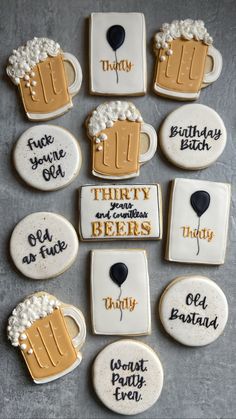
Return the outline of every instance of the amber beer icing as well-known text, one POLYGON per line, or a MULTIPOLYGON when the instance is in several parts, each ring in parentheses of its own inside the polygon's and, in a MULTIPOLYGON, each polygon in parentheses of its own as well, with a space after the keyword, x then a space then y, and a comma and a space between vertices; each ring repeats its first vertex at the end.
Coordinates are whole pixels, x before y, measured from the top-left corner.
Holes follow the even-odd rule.
POLYGON ((55 112, 59 109, 69 105, 71 101, 68 89, 63 59, 63 53, 58 43, 48 38, 37 38, 35 37, 24 45, 14 50, 12 54, 9 58, 9 64, 6 71, 12 82, 18 86, 20 91, 25 109, 28 114, 41 114, 45 113, 49 114, 55 112))
MULTIPOLYGON (((160 32, 156 33, 154 40, 154 50, 157 56, 155 82, 158 87, 172 91, 193 94, 198 92, 201 88, 203 82, 206 59, 208 52, 208 48, 214 41, 207 31, 203 21, 187 19, 185 20, 175 20, 170 23, 164 23, 161 28, 160 32)), ((161 90, 157 89, 161 95, 161 90)))
POLYGON ((87 122, 88 134, 92 142, 92 165, 95 172, 109 176, 119 176, 131 174, 137 172, 139 168, 140 133, 142 118, 139 111, 132 103, 123 101, 112 101, 98 106, 92 113, 87 122))
POLYGON ((57 299, 51 298, 46 294, 36 295, 31 296, 22 302, 13 310, 12 315, 9 319, 7 328, 8 336, 13 346, 19 346, 28 367, 33 378, 37 380, 56 375, 69 368, 77 359, 77 353, 72 344, 71 338, 68 333, 63 315, 60 308, 61 304, 57 299))

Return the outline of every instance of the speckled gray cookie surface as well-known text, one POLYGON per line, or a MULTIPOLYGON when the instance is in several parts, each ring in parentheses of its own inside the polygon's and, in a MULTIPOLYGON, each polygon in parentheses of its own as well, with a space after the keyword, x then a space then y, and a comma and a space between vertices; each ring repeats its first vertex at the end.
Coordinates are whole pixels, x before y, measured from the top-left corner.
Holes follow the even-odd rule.
MULTIPOLYGON (((146 249, 149 269, 152 324, 152 335, 138 338, 159 354, 165 374, 165 381, 160 399, 148 410, 139 416, 145 419, 234 418, 236 409, 235 389, 236 383, 235 355, 236 351, 235 328, 235 256, 236 234, 234 185, 236 173, 235 157, 236 147, 234 135, 236 127, 235 110, 235 48, 236 34, 235 25, 236 3, 232 1, 205 0, 193 1, 132 1, 127 2, 86 0, 82 1, 44 0, 40 2, 25 0, 1 1, 0 69, 1 73, 0 117, 1 131, 1 163, 0 167, 1 191, 1 238, 0 285, 1 289, 0 328, 1 349, 0 354, 0 417, 6 419, 20 418, 95 419, 114 418, 118 415, 107 410, 97 398, 92 387, 91 370, 94 358, 105 345, 115 341, 116 337, 92 335, 89 293, 90 249, 107 249, 108 243, 81 243, 79 255, 72 267, 59 278, 48 281, 33 281, 16 272, 9 255, 9 237, 16 223, 30 213, 41 211, 48 211, 62 214, 76 227, 78 223, 77 190, 82 184, 99 184, 98 180, 91 176, 90 146, 84 125, 87 115, 106 99, 89 95, 89 76, 88 17, 93 12, 140 12, 145 14, 147 33, 147 57, 148 91, 144 97, 132 99, 148 123, 158 129, 166 115, 184 103, 163 99, 152 93, 155 59, 152 49, 152 39, 162 23, 184 18, 203 19, 216 47, 223 55, 223 68, 221 76, 215 83, 203 90, 197 102, 211 107, 219 113, 225 124, 228 136, 225 150, 215 163, 202 171, 187 172, 170 165, 159 150, 152 160, 143 166, 139 176, 131 183, 161 183, 164 208, 163 240, 159 242, 135 242, 135 248, 146 249), (82 151, 83 161, 79 176, 65 189, 48 193, 40 192, 30 188, 21 181, 13 168, 11 151, 15 142, 25 130, 36 124, 27 121, 16 90, 5 73, 6 61, 13 50, 34 36, 46 36, 60 43, 65 51, 69 51, 77 57, 81 65, 84 77, 80 92, 73 100, 73 108, 65 115, 50 122, 68 129, 78 140, 82 151), (88 334, 83 350, 83 365, 58 381, 41 386, 34 385, 29 377, 19 353, 11 348, 6 335, 7 320, 13 308, 28 295, 42 289, 75 306, 80 307, 85 317, 88 334), (163 258, 166 237, 169 181, 177 177, 208 180, 233 184, 228 243, 225 264, 220 267, 189 265, 166 262, 163 258), (179 345, 165 333, 157 316, 158 301, 162 292, 172 279, 184 275, 204 275, 215 281, 226 295, 229 306, 229 317, 227 325, 221 337, 209 346, 198 348, 190 348, 179 345)), ((130 241, 120 242, 120 247, 126 249, 134 247, 130 241)), ((115 249, 118 242, 110 242, 108 248, 115 249)))

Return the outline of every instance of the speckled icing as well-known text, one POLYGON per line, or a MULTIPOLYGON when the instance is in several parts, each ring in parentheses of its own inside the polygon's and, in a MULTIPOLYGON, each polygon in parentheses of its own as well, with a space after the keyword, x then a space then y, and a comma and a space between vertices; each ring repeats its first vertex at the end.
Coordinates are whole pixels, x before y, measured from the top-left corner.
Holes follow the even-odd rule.
POLYGON ((20 79, 25 77, 28 72, 38 63, 46 60, 50 56, 56 56, 61 52, 59 44, 54 41, 47 38, 40 38, 34 37, 33 39, 28 41, 25 45, 20 47, 16 50, 13 50, 13 54, 9 58, 9 64, 6 70, 9 77, 10 77, 14 84, 18 85, 20 83, 20 79))
POLYGON ((59 307, 60 303, 58 300, 49 298, 46 294, 39 296, 33 295, 22 302, 14 309, 11 316, 8 321, 8 328, 7 326, 8 337, 11 342, 13 346, 19 346, 19 338, 24 340, 25 336, 24 331, 32 325, 35 321, 48 315, 52 313, 54 309, 59 307))
POLYGON ((133 121, 142 122, 142 118, 139 111, 137 109, 131 102, 121 101, 112 101, 100 105, 93 111, 91 116, 88 121, 88 132, 91 137, 96 136, 103 130, 107 128, 112 127, 114 122, 118 120, 126 120, 133 121))
POLYGON ((170 23, 164 23, 161 28, 160 32, 155 34, 155 42, 154 40, 155 49, 166 48, 168 47, 168 43, 178 38, 183 38, 187 40, 194 39, 198 41, 201 41, 207 45, 212 45, 213 41, 212 37, 208 33, 202 20, 197 20, 188 19, 184 20, 175 20, 170 23))

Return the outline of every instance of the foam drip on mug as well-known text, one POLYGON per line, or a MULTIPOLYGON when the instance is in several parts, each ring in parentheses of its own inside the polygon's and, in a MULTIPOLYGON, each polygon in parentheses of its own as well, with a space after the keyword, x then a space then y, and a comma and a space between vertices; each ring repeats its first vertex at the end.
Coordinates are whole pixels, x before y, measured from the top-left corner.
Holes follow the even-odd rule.
POLYGON ((168 43, 173 41, 175 39, 182 38, 188 40, 194 39, 198 41, 202 41, 205 45, 211 45, 213 42, 213 38, 209 34, 202 20, 197 20, 188 19, 184 20, 175 20, 170 23, 164 23, 161 28, 160 32, 156 33, 154 39, 155 39, 154 44, 155 49, 166 48, 168 47, 168 43))
POLYGON ((142 118, 140 113, 137 109, 132 103, 124 101, 112 101, 100 105, 93 111, 91 116, 88 121, 88 133, 91 137, 95 136, 103 130, 112 127, 114 122, 118 120, 128 120, 134 122, 142 122, 142 118))
POLYGON ((33 39, 28 41, 26 45, 22 46, 17 49, 13 50, 13 54, 9 58, 9 64, 6 70, 7 74, 11 79, 13 83, 17 85, 20 83, 20 79, 24 77, 35 65, 46 60, 50 56, 55 57, 61 52, 59 44, 52 40, 47 38, 40 38, 34 37, 33 39))
POLYGON ((11 342, 13 346, 19 346, 19 338, 22 333, 28 328, 37 320, 46 316, 52 313, 54 309, 58 308, 60 306, 60 302, 55 299, 51 299, 45 294, 41 296, 32 296, 17 305, 17 307, 13 310, 12 315, 9 319, 7 329, 8 333, 8 337, 11 342))

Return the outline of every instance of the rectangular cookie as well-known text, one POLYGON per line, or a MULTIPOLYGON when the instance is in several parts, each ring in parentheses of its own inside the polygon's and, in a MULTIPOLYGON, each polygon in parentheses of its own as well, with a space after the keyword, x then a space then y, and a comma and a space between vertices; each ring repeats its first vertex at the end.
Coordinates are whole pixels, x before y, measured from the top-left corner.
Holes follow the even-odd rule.
POLYGON ((92 240, 133 240, 131 239, 160 240, 162 237, 162 224, 161 193, 160 186, 156 184, 121 185, 107 184, 105 185, 89 185, 80 187, 79 206, 79 232, 81 240, 87 241, 92 240))
POLYGON ((169 212, 169 221, 166 252, 166 259, 170 261, 189 263, 195 263, 219 265, 224 263, 226 250, 230 203, 231 188, 229 184, 192 179, 175 179, 172 184, 169 212))
POLYGON ((91 251, 91 307, 93 331, 94 334, 111 335, 145 335, 150 334, 151 330, 150 300, 149 293, 149 279, 146 252, 142 249, 104 249, 91 251))
POLYGON ((90 17, 90 93, 96 95, 144 95, 146 92, 146 36, 145 19, 143 13, 92 13, 90 17))

